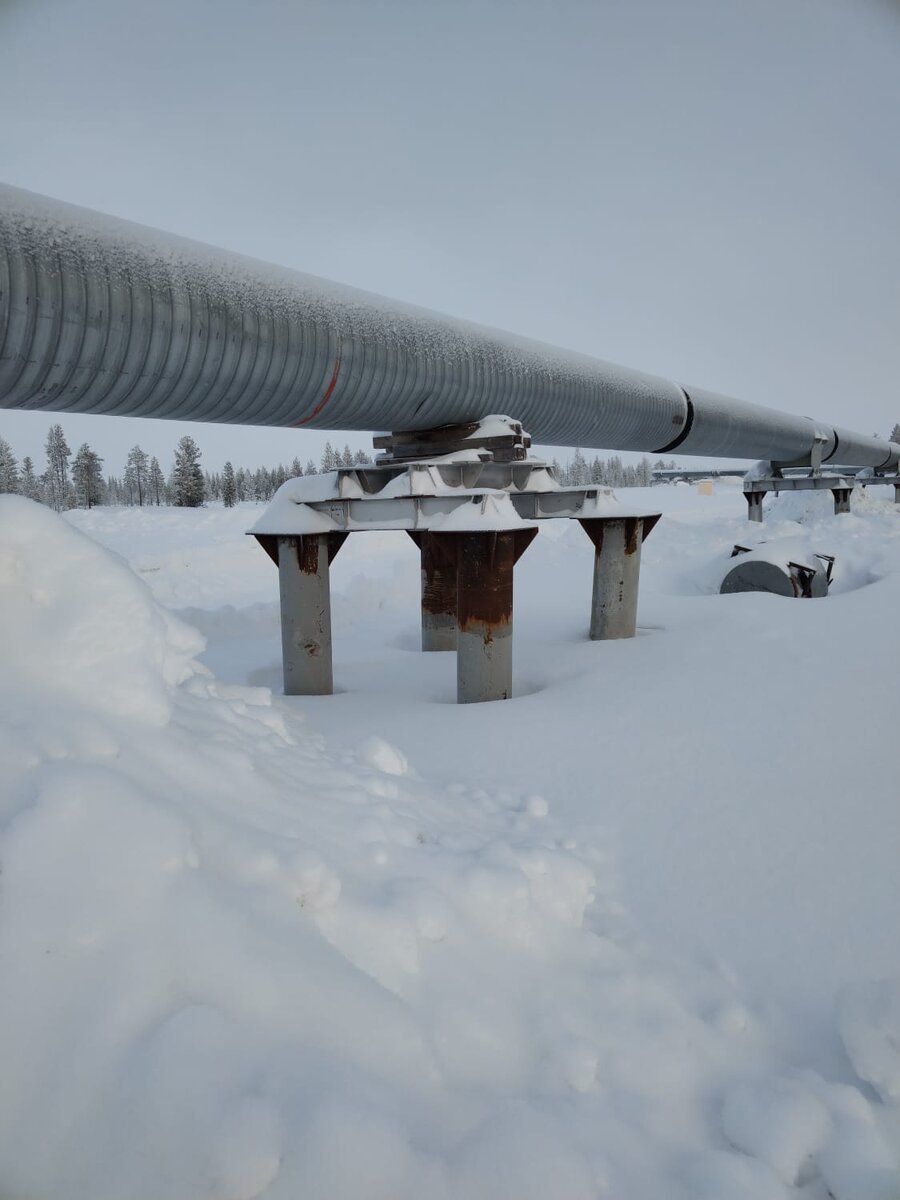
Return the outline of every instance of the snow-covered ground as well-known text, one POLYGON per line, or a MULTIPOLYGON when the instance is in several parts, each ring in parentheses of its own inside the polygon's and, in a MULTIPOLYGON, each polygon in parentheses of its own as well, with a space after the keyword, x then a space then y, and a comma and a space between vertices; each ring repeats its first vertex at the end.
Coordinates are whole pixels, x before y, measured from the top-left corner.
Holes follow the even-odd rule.
POLYGON ((457 707, 453 656, 418 653, 418 552, 403 534, 353 535, 332 567, 336 695, 319 699, 281 697, 276 569, 245 532, 261 510, 97 510, 60 517, 18 498, 0 498, 0 1197, 33 1200, 247 1200, 259 1196, 312 1200, 733 1200, 895 1200, 900 1194, 900 818, 896 773, 900 512, 882 496, 855 496, 852 516, 832 517, 830 496, 768 500, 765 526, 749 526, 739 487, 723 480, 710 497, 679 485, 619 495, 665 514, 645 546, 637 639, 606 644, 586 641, 593 549, 576 524, 546 524, 516 569, 514 700, 457 707), (733 545, 764 537, 836 555, 834 587, 826 601, 716 593, 733 545))

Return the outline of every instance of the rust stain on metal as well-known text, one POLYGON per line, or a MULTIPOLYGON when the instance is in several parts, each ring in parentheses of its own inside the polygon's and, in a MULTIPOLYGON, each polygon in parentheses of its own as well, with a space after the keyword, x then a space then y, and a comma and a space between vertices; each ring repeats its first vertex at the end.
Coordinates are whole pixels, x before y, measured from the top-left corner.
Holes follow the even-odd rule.
POLYGON ((296 541, 299 570, 306 574, 316 574, 318 570, 319 558, 319 542, 317 536, 298 536, 296 541))
POLYGON ((647 538, 656 526, 660 519, 661 514, 652 514, 644 516, 641 520, 642 522, 642 541, 647 538))
POLYGON ((429 532, 420 530, 407 530, 408 535, 420 550, 422 581, 422 607, 424 612, 436 616, 455 616, 457 604, 457 550, 455 544, 449 546, 429 532))
POLYGON ((641 518, 627 518, 625 521, 625 552, 626 556, 630 556, 636 553, 639 548, 641 539, 641 530, 643 522, 641 518))
POLYGON ((422 607, 425 612, 437 616, 455 616, 457 608, 457 569, 455 559, 440 552, 434 536, 424 531, 416 540, 420 547, 423 582, 422 593, 422 607))
POLYGON ((508 629, 512 620, 513 598, 513 569, 515 561, 515 535, 513 531, 494 532, 486 533, 470 533, 454 535, 459 539, 458 614, 458 626, 461 631, 479 633, 487 644, 493 640, 495 630, 508 629))
POLYGON ((592 542, 598 555, 602 552, 604 529, 608 519, 600 518, 589 518, 587 519, 579 519, 579 523, 592 542))
POLYGON ((350 533, 339 531, 327 533, 328 562, 329 567, 348 537, 350 533))
POLYGON ((278 538, 272 535, 256 534, 254 536, 259 544, 277 567, 278 565, 278 538))

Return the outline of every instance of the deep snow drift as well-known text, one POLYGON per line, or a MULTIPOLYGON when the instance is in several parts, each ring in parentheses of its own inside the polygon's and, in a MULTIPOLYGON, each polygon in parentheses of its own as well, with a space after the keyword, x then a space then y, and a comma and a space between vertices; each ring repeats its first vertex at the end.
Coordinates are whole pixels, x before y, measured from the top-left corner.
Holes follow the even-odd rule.
POLYGON ((354 535, 333 567, 337 696, 287 700, 267 690, 278 683, 277 577, 265 554, 241 535, 260 510, 95 511, 62 518, 18 498, 0 498, 0 1196, 27 1200, 219 1197, 547 1200, 551 1198, 884 1200, 900 1195, 900 1010, 895 743, 896 616, 900 587, 900 514, 881 499, 856 499, 856 514, 835 520, 792 498, 774 505, 762 530, 748 528, 739 491, 721 484, 712 498, 675 486, 636 495, 643 509, 661 502, 667 513, 646 545, 638 639, 621 643, 586 643, 591 547, 577 526, 545 528, 517 568, 515 700, 457 708, 452 656, 417 654, 417 558, 403 535, 354 535), (823 602, 715 593, 731 544, 753 536, 806 538, 837 557, 834 593, 823 602), (127 556, 130 566, 73 526, 127 556))

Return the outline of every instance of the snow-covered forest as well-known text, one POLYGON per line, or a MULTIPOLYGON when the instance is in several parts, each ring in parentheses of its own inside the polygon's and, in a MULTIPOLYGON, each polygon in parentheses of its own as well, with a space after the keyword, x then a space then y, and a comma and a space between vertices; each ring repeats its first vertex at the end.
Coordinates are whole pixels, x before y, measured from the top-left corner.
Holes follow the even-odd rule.
MULTIPOLYGON (((207 501, 221 501, 227 508, 246 501, 267 502, 288 478, 370 463, 372 459, 364 449, 353 450, 347 442, 341 451, 328 441, 318 462, 308 458, 304 465, 295 455, 289 465, 249 469, 226 462, 221 471, 204 471, 201 466, 202 451, 191 436, 179 440, 170 469, 164 472, 157 458, 136 445, 130 451, 121 475, 104 474, 104 460, 86 443, 73 454, 60 423, 51 425, 45 442, 46 464, 40 473, 29 455, 19 460, 9 442, 0 436, 0 494, 18 494, 45 504, 57 511, 103 505, 196 507, 207 501)), ((674 468, 676 462, 643 458, 636 464, 623 462, 621 456, 587 458, 579 448, 562 464, 555 456, 551 463, 564 486, 599 485, 613 487, 649 486, 652 469, 674 468)))
POLYGON ((45 443, 46 465, 40 473, 29 455, 18 460, 10 443, 0 436, 0 494, 18 494, 45 504, 57 511, 102 505, 198 507, 207 500, 222 501, 227 508, 245 501, 267 501, 288 478, 371 462, 364 449, 353 451, 347 443, 341 452, 328 441, 318 464, 309 458, 304 466, 296 456, 289 465, 249 469, 226 462, 221 471, 204 471, 201 465, 202 451, 193 438, 185 435, 177 444, 169 471, 164 472, 157 458, 146 453, 138 444, 130 450, 121 475, 103 473, 104 461, 86 442, 73 454, 60 423, 50 426, 45 443))

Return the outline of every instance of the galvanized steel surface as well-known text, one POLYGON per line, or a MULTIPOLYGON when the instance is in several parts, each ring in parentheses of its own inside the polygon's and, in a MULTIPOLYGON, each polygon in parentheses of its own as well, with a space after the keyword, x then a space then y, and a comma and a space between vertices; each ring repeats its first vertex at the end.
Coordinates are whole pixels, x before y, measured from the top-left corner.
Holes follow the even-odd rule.
MULTIPOLYGON (((552 444, 627 450, 808 461, 818 428, 814 421, 691 389, 648 375, 219 250, 0 184, 0 407, 325 429, 424 429, 505 412, 522 421, 535 440, 552 444)), ((896 464, 900 447, 825 427, 823 457, 881 469, 896 464)))

